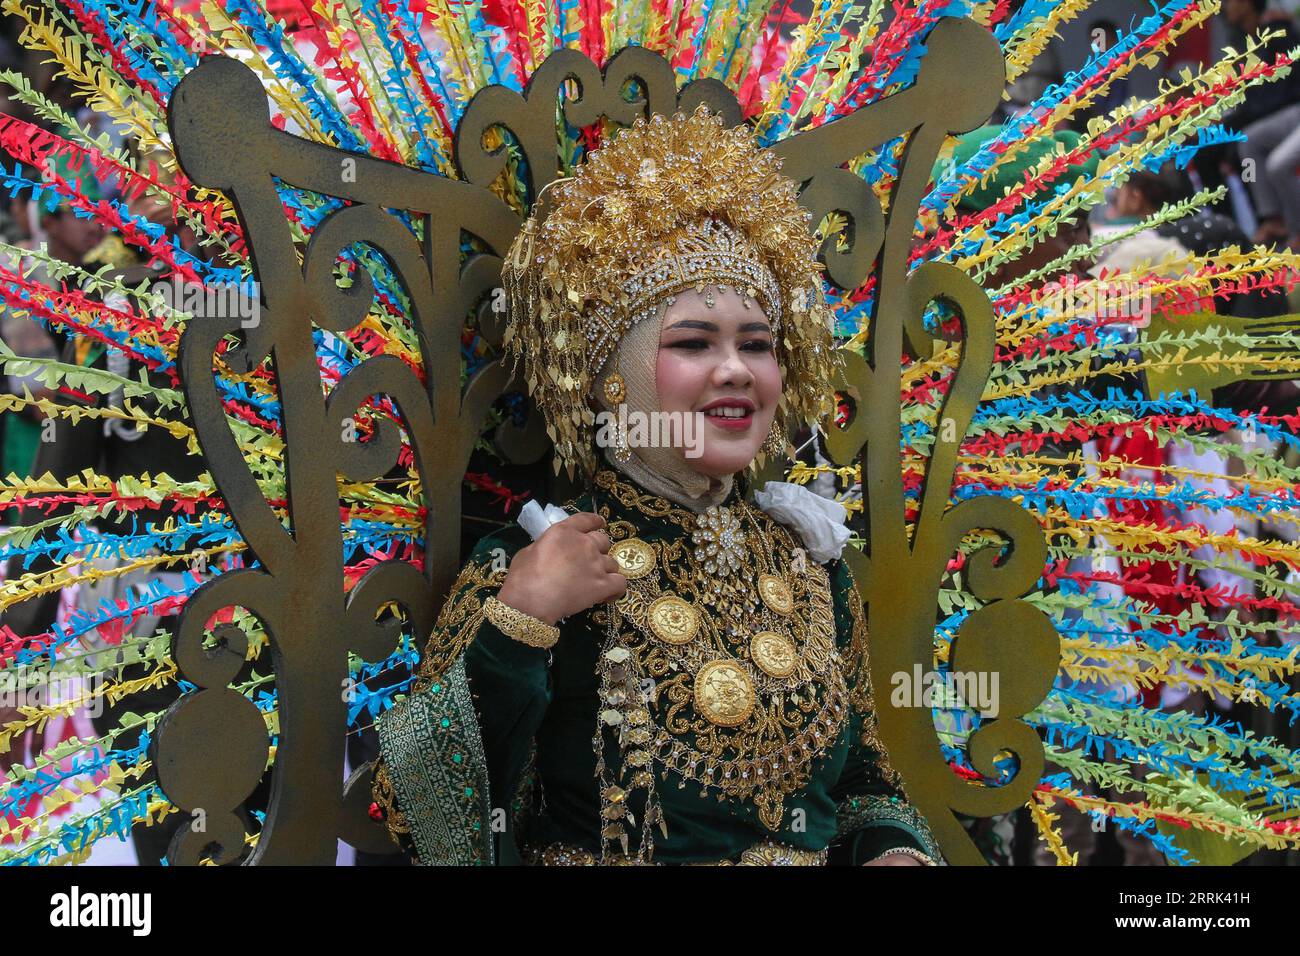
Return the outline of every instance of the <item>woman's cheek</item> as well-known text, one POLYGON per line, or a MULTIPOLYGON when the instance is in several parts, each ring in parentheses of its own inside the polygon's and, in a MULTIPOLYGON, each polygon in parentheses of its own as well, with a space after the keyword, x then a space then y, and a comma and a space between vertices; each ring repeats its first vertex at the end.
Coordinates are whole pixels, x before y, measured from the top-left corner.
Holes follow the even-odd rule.
POLYGON ((695 401, 702 388, 701 375, 695 364, 689 361, 683 356, 676 354, 670 349, 661 349, 658 355, 656 366, 656 383, 658 391, 660 408, 666 411, 689 411, 694 407, 695 401))
POLYGON ((782 371, 775 357, 769 353, 764 361, 755 370, 755 379, 760 398, 764 406, 775 406, 779 401, 783 390, 782 371))

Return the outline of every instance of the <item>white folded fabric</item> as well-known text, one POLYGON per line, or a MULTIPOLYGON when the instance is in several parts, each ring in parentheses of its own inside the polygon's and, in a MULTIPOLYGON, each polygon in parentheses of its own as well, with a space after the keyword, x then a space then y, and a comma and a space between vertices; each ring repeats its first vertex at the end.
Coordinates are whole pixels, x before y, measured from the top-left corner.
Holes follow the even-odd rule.
POLYGON ((845 524, 848 514, 844 506, 835 501, 821 496, 800 485, 787 482, 770 481, 754 492, 754 501, 764 511, 796 533, 815 562, 823 564, 839 556, 852 534, 845 524))
POLYGON ((565 510, 552 504, 547 504, 544 508, 535 500, 530 500, 522 508, 517 523, 535 540, 553 524, 563 521, 570 516, 565 510))

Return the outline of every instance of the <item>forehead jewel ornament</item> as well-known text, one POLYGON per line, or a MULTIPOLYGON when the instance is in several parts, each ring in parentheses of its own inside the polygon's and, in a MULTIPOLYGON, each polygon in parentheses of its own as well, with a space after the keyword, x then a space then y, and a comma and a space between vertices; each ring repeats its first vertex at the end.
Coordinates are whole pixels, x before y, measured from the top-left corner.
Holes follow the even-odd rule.
POLYGON ((728 288, 762 309, 772 328, 776 355, 785 375, 785 395, 776 417, 783 434, 797 421, 814 422, 829 412, 834 358, 815 239, 810 230, 808 213, 798 204, 796 184, 779 173, 780 158, 758 147, 747 127, 726 128, 703 105, 692 115, 640 119, 590 154, 571 176, 548 186, 549 212, 533 211, 506 255, 501 277, 511 315, 504 344, 523 374, 557 450, 555 467, 594 473, 594 415, 587 398, 623 334, 674 296, 689 289, 728 288))

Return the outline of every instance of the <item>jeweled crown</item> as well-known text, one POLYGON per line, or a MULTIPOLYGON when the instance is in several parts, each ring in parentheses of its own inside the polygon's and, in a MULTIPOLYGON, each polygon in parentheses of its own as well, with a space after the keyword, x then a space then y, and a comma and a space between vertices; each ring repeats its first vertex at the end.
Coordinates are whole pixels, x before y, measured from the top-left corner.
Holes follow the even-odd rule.
POLYGON ((761 307, 772 326, 777 358, 785 373, 786 393, 776 423, 783 430, 795 419, 813 420, 828 412, 833 356, 815 239, 809 228, 809 214, 799 205, 796 184, 779 173, 781 159, 758 147, 747 127, 724 128, 720 118, 701 106, 693 115, 642 119, 590 154, 570 178, 554 183, 550 211, 531 215, 511 247, 501 274, 511 313, 505 344, 524 369, 531 395, 544 416, 559 458, 572 474, 577 465, 589 474, 594 470, 594 414, 588 401, 593 383, 624 334, 668 298, 689 288, 727 286, 761 307))
POLYGON ((604 303, 592 308, 587 337, 591 345, 590 367, 592 375, 598 375, 623 333, 635 323, 651 316, 663 299, 691 288, 702 290, 706 285, 732 289, 746 301, 755 300, 767 316, 774 336, 779 335, 781 315, 780 290, 772 273, 762 262, 757 249, 735 230, 720 220, 709 218, 687 225, 673 241, 649 247, 644 265, 622 284, 623 302, 604 303))

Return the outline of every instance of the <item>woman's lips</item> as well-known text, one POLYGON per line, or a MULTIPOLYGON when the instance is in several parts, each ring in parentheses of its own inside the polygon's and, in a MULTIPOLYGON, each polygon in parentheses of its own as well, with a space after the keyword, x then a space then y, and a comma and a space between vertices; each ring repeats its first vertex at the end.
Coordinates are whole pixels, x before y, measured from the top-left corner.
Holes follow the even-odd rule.
POLYGON ((744 397, 723 397, 710 402, 700 410, 707 419, 723 430, 738 431, 745 431, 751 426, 755 409, 754 401, 744 397))
POLYGON ((739 417, 727 417, 704 414, 705 419, 720 428, 725 430, 742 431, 747 429, 752 425, 753 413, 747 413, 739 417))

